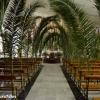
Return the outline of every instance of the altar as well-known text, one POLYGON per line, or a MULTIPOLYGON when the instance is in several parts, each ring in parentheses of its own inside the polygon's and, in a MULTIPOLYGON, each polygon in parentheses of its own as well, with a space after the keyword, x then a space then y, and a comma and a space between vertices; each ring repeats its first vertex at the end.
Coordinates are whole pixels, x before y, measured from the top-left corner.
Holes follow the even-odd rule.
POLYGON ((60 56, 56 56, 53 52, 51 52, 48 57, 44 57, 44 58, 43 62, 46 63, 60 63, 60 56))
POLYGON ((60 63, 60 58, 44 58, 43 62, 46 63, 60 63))

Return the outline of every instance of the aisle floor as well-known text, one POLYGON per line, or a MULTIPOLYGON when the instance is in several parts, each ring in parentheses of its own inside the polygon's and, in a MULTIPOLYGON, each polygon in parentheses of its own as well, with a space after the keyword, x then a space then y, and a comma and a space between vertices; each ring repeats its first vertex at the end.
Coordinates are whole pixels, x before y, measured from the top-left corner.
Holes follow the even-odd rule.
POLYGON ((65 77, 64 76, 62 71, 60 67, 60 64, 43 64, 44 66, 38 77, 35 82, 27 96, 25 100, 76 100, 69 86, 65 77))

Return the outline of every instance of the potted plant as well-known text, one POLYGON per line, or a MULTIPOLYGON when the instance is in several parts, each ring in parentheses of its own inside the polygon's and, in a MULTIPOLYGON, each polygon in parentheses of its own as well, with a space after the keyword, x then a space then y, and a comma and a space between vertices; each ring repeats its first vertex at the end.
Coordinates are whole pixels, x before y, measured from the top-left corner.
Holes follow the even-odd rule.
POLYGON ((48 55, 48 53, 46 51, 42 53, 42 57, 43 55, 46 59, 48 55))
POLYGON ((55 57, 59 57, 58 58, 62 56, 62 53, 58 51, 55 55, 57 56, 55 57))
POLYGON ((58 52, 55 53, 56 58, 58 63, 60 63, 60 58, 62 55, 62 53, 58 51, 58 52))

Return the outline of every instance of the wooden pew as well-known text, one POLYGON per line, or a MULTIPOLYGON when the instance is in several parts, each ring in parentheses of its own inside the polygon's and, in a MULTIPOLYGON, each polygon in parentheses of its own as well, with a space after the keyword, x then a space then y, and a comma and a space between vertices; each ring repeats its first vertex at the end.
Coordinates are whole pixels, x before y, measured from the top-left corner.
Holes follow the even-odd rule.
MULTIPOLYGON (((34 61, 32 59, 22 58, 21 60, 20 58, 15 58, 15 59, 13 59, 13 63, 12 63, 12 61, 10 61, 6 59, 6 60, 3 61, 6 63, 6 67, 8 65, 8 67, 13 64, 15 66, 16 65, 24 66, 24 65, 28 67, 28 70, 30 70, 34 74, 38 70, 35 68, 36 66, 35 66, 38 63, 37 60, 34 61), (29 67, 29 66, 31 66, 29 67), (36 69, 36 70, 35 69, 36 69), (34 70, 35 70, 35 71, 34 70)), ((39 64, 38 65, 39 65, 39 64)))
MULTIPOLYGON (((84 77, 86 75, 100 75, 100 70, 96 69, 89 69, 91 70, 84 69, 80 69, 82 70, 78 70, 79 76, 76 77, 75 81, 77 84, 77 85, 81 90, 81 83, 87 82, 86 81, 84 77)), ((92 80, 92 82, 93 82, 93 81, 92 80)), ((95 81, 94 80, 94 82, 95 82, 95 81)), ((97 82, 97 81, 96 80, 96 82, 97 82)))
MULTIPOLYGON (((89 63, 89 65, 94 66, 100 66, 100 63, 89 63)), ((72 66, 78 66, 80 64, 78 63, 71 63, 72 66)), ((84 63, 82 65, 86 66, 88 64, 84 63)))
POLYGON ((71 73, 71 77, 73 77, 74 82, 76 78, 76 77, 81 75, 77 75, 80 73, 77 71, 81 70, 85 71, 85 70, 89 71, 90 70, 95 70, 95 71, 100 69, 100 66, 92 66, 89 68, 88 68, 85 66, 80 66, 82 67, 76 66, 72 66, 71 70, 72 68, 71 73))
MULTIPOLYGON (((100 72, 100 62, 98 62, 96 61, 91 63, 90 66, 92 66, 88 68, 86 67, 86 63, 85 63, 81 65, 83 67, 80 68, 78 67, 79 63, 78 62, 72 63, 68 63, 64 58, 63 60, 63 64, 65 67, 65 69, 68 69, 69 67, 70 71, 68 72, 72 79, 75 81, 76 77, 78 81, 84 81, 84 84, 80 85, 81 87, 82 85, 82 89, 83 87, 85 97, 88 99, 88 91, 100 91, 100 84, 98 84, 100 80, 100 76, 99 78, 100 72), (92 74, 91 77, 92 78, 88 77, 90 78, 86 78, 87 76, 85 75, 90 74, 92 74), (89 73, 88 73, 87 68, 89 71, 89 73), (94 74, 96 74, 96 75, 92 75, 94 74), (89 85, 86 84, 87 82, 88 84, 89 85), (69 64, 68 66, 66 65, 69 64)), ((100 98, 94 98, 91 100, 100 100, 100 98)))
MULTIPOLYGON (((22 83, 21 84, 21 88, 24 89, 25 86, 24 86, 28 81, 27 77, 25 77, 23 76, 24 72, 24 70, 22 69, 14 69, 13 68, 13 72, 16 77, 17 78, 13 81, 18 82, 22 83)), ((1 74, 4 75, 11 75, 12 74, 11 70, 12 71, 11 69, 0 69, 1 74)), ((8 82, 10 81, 8 80, 7 80, 8 82)))
POLYGON ((72 67, 71 70, 71 77, 72 75, 74 82, 77 76, 78 73, 79 75, 78 70, 82 69, 86 69, 86 66, 81 66, 81 68, 80 68, 77 66, 70 66, 72 67))
POLYGON ((92 98, 92 100, 100 100, 100 98, 92 98))
POLYGON ((27 77, 30 82, 30 77, 32 76, 32 72, 30 74, 30 68, 31 70, 32 71, 31 66, 23 65, 18 65, 20 64, 16 65, 12 65, 14 66, 10 65, 0 65, 0 68, 3 69, 12 69, 13 66, 13 69, 23 69, 24 71, 24 75, 27 76, 27 77))
POLYGON ((16 80, 16 77, 13 75, 0 75, 0 82, 1 80, 0 86, 0 90, 8 91, 12 91, 12 95, 16 96, 16 98, 18 94, 16 93, 21 90, 20 88, 20 84, 16 83, 18 84, 14 83, 14 80, 16 80), (6 81, 9 80, 12 82, 10 83, 8 83, 4 82, 6 81))
POLYGON ((100 91, 100 84, 97 83, 93 84, 95 83, 90 83, 92 79, 92 81, 95 80, 100 80, 100 75, 87 75, 83 78, 85 78, 85 80, 87 80, 85 84, 81 84, 81 85, 83 89, 84 95, 86 98, 87 100, 88 98, 88 91, 100 91))
MULTIPOLYGON (((0 72, 5 73, 11 73, 12 70, 10 69, 2 69, 4 68, 0 69, 0 72)), ((13 72, 16 73, 24 73, 24 70, 22 69, 13 69, 13 72)))
MULTIPOLYGON (((36 58, 33 62, 33 58, 27 58, 29 59, 25 58, 20 58, 22 59, 18 58, 14 58, 13 61, 13 68, 15 69, 16 68, 20 68, 26 70, 26 74, 28 78, 29 82, 30 81, 32 76, 35 74, 38 69, 39 62, 38 62, 36 58)), ((3 68, 1 67, 6 68, 11 68, 12 66, 12 59, 6 58, 2 58, 2 60, 0 60, 0 68, 3 68), (2 64, 1 65, 1 63, 2 63, 2 64)), ((39 61, 42 59, 38 58, 39 61)))

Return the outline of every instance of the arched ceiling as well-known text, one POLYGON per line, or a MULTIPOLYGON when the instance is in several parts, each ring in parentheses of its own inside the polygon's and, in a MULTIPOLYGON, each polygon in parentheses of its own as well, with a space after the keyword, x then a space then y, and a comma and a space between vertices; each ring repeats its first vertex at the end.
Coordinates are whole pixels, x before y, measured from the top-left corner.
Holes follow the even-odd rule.
MULTIPOLYGON (((100 27, 100 20, 99 16, 97 12, 97 9, 95 8, 95 4, 93 0, 72 0, 81 7, 82 7, 89 17, 92 22, 93 22, 96 27, 100 27)), ((48 2, 48 0, 39 0, 42 1, 45 3, 46 3, 47 7, 46 5, 46 8, 41 8, 38 10, 37 11, 35 14, 37 15, 48 16, 53 15, 53 13, 50 9, 48 2)), ((33 2, 33 0, 27 0, 27 4, 29 4, 33 2)), ((36 0, 34 0, 34 1, 35 1, 36 0)))

